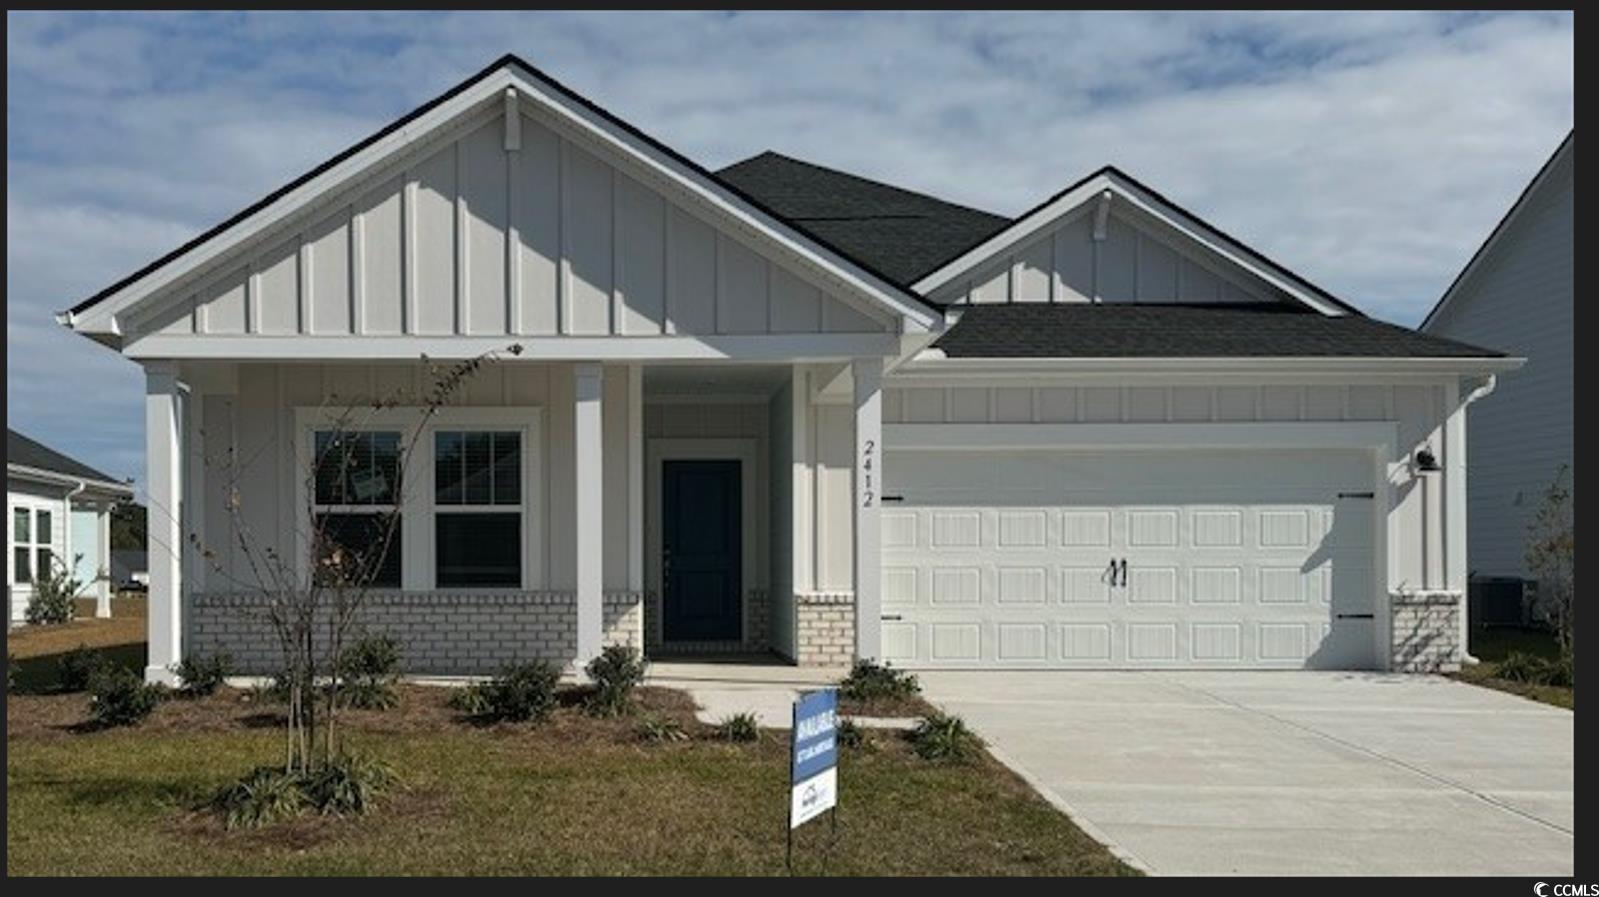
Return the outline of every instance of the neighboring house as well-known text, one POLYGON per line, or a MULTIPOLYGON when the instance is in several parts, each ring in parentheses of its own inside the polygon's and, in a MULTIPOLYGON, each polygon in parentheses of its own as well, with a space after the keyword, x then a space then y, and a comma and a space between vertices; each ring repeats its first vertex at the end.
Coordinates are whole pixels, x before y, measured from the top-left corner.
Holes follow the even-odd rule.
POLYGON ((366 608, 365 626, 398 637, 413 672, 483 674, 532 656, 579 665, 611 642, 639 646, 649 655, 772 651, 803 665, 882 657, 905 667, 1422 669, 1458 663, 1464 627, 1464 407, 1517 359, 1370 319, 1111 167, 1099 170, 1014 221, 769 153, 713 174, 510 56, 207 233, 61 315, 62 323, 145 366, 150 502, 150 677, 188 652, 227 649, 244 666, 269 672, 277 649, 237 556, 221 548, 210 562, 160 546, 229 545, 235 520, 308 569, 303 537, 315 513, 359 548, 363 512, 398 507, 401 529, 366 608), (351 472, 310 484, 298 465, 328 433, 328 409, 420 386, 427 363, 517 346, 425 426, 403 491, 388 476, 414 411, 374 411, 347 459, 351 472))
POLYGON ((82 596, 96 598, 96 617, 110 617, 109 511, 114 502, 132 499, 131 487, 8 428, 7 467, 9 624, 23 624, 34 581, 41 570, 59 571, 71 564, 71 576, 83 584, 82 596))
POLYGON ((1474 577, 1528 578, 1524 557, 1530 521, 1562 467, 1569 468, 1567 484, 1574 486, 1574 131, 1568 135, 1454 281, 1420 327, 1423 331, 1451 339, 1488 342, 1527 359, 1525 367, 1502 380, 1491 398, 1473 406, 1467 420, 1470 479, 1467 504, 1469 570, 1474 577))

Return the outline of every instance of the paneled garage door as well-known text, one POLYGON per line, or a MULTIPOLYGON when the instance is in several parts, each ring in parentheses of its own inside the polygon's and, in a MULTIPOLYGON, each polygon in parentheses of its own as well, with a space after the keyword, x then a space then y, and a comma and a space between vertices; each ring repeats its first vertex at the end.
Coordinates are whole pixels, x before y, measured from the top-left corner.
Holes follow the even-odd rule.
POLYGON ((942 451, 890 449, 886 462, 882 531, 883 557, 882 633, 884 658, 905 667, 1270 668, 1358 669, 1374 667, 1373 455, 1362 451, 942 451))

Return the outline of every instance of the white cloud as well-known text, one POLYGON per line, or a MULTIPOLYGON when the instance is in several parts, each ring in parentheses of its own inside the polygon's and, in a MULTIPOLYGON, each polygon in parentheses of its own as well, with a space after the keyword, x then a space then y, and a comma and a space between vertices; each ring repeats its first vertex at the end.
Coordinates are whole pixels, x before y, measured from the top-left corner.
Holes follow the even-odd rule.
POLYGON ((1016 213, 1101 164, 1114 163, 1229 232, 1373 314, 1416 323, 1572 124, 1574 39, 1571 15, 1323 14, 854 14, 255 14, 201 15, 8 15, 8 394, 10 423, 118 474, 139 468, 138 369, 51 324, 49 315, 150 261, 510 50, 712 168, 769 148, 1004 213, 1016 213))

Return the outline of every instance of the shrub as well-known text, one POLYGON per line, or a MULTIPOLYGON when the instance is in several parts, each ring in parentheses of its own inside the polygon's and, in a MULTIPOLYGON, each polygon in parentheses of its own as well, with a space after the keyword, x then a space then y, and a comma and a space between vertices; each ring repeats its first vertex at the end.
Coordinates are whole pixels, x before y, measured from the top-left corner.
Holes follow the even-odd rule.
POLYGON ((718 725, 717 729, 719 737, 726 741, 738 743, 748 743, 758 741, 760 737, 758 721, 755 715, 749 712, 744 712, 723 718, 718 725))
POLYGON ((244 827, 257 828, 296 816, 300 813, 307 803, 300 776, 278 767, 263 767, 255 769, 243 778, 220 789, 212 800, 212 806, 223 814, 225 826, 229 829, 244 827))
POLYGON ((914 675, 893 669, 891 665, 886 663, 880 664, 864 659, 856 662, 850 673, 840 684, 840 691, 844 697, 862 701, 890 698, 909 698, 920 694, 921 690, 918 680, 914 675))
POLYGON ((505 721, 514 722, 541 721, 547 717, 556 704, 555 691, 560 672, 548 663, 537 661, 507 668, 502 675, 488 682, 469 686, 451 698, 451 706, 478 720, 488 722, 505 721))
POLYGON ((397 781, 392 769, 381 761, 350 755, 342 755, 309 774, 293 772, 280 767, 258 767, 242 778, 219 789, 211 801, 211 806, 222 814, 226 828, 258 828, 298 816, 308 808, 327 816, 362 815, 374 806, 376 797, 397 781))
POLYGON ((630 704, 633 691, 646 675, 646 665, 638 651, 630 647, 614 645, 605 648, 599 656, 590 661, 585 670, 595 684, 595 690, 587 702, 591 713, 603 716, 615 716, 626 712, 630 704))
POLYGON ((139 675, 127 669, 106 667, 96 672, 90 680, 90 715, 93 722, 102 727, 132 725, 143 720, 152 712, 163 696, 164 690, 161 686, 145 683, 139 675))
POLYGON ((52 559, 52 563, 45 569, 37 571, 33 584, 33 590, 26 609, 26 619, 29 624, 62 624, 71 622, 75 615, 74 599, 84 584, 72 577, 66 566, 58 560, 52 559))
POLYGON ((61 690, 68 692, 75 692, 87 689, 95 674, 108 666, 104 653, 81 644, 75 648, 63 654, 57 662, 58 680, 61 690))
POLYGON ((393 685, 397 682, 401 656, 398 643, 388 636, 362 638, 341 652, 338 665, 340 696, 347 706, 362 709, 390 709, 399 702, 393 685))
POLYGON ((378 760, 351 755, 343 755, 301 779, 301 786, 307 803, 323 815, 362 815, 374 805, 377 796, 395 782, 395 775, 390 767, 378 760))
POLYGON ((934 712, 920 720, 910 735, 915 752, 925 760, 944 762, 964 762, 974 757, 982 744, 960 717, 939 712, 934 712))
POLYGON ((1519 683, 1552 686, 1571 687, 1573 680, 1573 665, 1570 658, 1557 659, 1541 657, 1523 652, 1513 652, 1497 665, 1495 674, 1500 678, 1519 683))
POLYGON ((681 742, 688 740, 689 736, 675 719, 651 716, 641 721, 636 731, 640 740, 653 743, 681 742))
POLYGON ((840 717, 836 720, 835 737, 836 743, 842 748, 858 748, 864 746, 866 739, 865 730, 851 718, 840 717))
POLYGON ((194 698, 208 696, 215 693, 224 683, 231 670, 231 656, 224 651, 209 655, 199 655, 187 657, 173 667, 173 671, 180 680, 179 693, 185 697, 194 698))

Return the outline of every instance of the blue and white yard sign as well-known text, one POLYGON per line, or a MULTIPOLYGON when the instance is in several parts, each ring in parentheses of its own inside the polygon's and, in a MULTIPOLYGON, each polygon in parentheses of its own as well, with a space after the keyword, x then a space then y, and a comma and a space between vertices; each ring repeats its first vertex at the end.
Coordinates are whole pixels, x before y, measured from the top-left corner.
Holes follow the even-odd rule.
POLYGON ((837 804, 837 749, 836 736, 837 692, 832 688, 803 694, 793 705, 793 754, 791 760, 792 778, 790 828, 796 828, 837 804))

